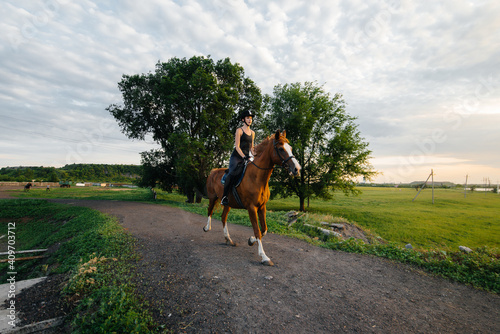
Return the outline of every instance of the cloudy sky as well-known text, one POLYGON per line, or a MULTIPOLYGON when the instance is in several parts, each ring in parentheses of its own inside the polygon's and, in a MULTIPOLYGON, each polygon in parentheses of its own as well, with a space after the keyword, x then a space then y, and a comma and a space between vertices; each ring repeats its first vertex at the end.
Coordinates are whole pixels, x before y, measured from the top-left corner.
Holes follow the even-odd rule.
POLYGON ((478 1, 340 0, 307 1, 291 0, 276 1, 260 0, 149 0, 137 1, 3 0, 0 8, 0 166, 60 166, 77 163, 140 164, 140 152, 156 147, 152 140, 134 141, 126 139, 105 107, 122 101, 117 85, 123 74, 138 74, 153 71, 158 61, 202 55, 216 60, 228 57, 243 66, 246 75, 256 82, 264 93, 271 93, 274 85, 297 82, 315 81, 332 94, 342 93, 348 105, 347 113, 356 117, 359 129, 373 153, 371 163, 381 173, 374 182, 403 182, 426 179, 433 168, 436 180, 463 183, 468 173, 470 182, 479 183, 487 176, 495 185, 500 177, 500 1, 478 1))

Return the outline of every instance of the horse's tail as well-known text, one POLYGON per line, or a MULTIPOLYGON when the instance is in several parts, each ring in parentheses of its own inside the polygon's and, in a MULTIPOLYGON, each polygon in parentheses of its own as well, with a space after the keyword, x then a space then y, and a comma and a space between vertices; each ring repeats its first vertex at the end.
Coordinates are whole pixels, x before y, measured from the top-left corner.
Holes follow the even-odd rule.
POLYGON ((207 176, 206 189, 206 194, 208 198, 211 198, 216 197, 216 194, 214 186, 215 184, 215 178, 216 172, 215 174, 216 169, 212 169, 208 177, 207 176))
POLYGON ((206 186, 206 194, 209 199, 212 198, 216 198, 217 194, 216 189, 219 184, 224 170, 225 172, 225 168, 219 168, 215 169, 212 169, 207 179, 206 186))

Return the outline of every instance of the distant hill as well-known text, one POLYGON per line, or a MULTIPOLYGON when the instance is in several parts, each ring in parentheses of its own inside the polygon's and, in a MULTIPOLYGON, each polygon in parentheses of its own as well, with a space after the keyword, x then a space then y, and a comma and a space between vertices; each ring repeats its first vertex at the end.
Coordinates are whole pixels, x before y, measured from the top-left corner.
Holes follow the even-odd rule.
POLYGON ((142 173, 142 165, 122 165, 100 164, 71 164, 60 168, 50 167, 21 166, 13 167, 5 167, 0 169, 0 181, 10 181, 25 182, 34 180, 39 181, 57 182, 62 181, 87 182, 108 182, 131 183, 136 181, 142 173))

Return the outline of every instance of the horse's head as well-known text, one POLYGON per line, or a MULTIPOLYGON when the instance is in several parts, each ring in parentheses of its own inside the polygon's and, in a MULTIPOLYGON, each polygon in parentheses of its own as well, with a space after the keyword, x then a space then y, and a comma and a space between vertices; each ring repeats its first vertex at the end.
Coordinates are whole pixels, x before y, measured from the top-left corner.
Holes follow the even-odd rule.
POLYGON ((281 132, 278 130, 275 135, 273 141, 274 145, 275 155, 273 155, 274 163, 280 165, 287 168, 289 172, 295 176, 299 175, 301 169, 300 165, 292 153, 292 148, 286 138, 286 131, 281 132))

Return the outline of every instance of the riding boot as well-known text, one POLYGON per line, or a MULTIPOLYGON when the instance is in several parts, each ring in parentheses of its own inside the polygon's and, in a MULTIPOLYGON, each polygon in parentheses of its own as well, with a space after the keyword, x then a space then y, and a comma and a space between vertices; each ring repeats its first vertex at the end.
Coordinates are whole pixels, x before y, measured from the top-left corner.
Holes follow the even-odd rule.
POLYGON ((228 205, 228 193, 231 187, 231 178, 232 178, 230 174, 229 173, 226 177, 224 185, 224 189, 223 196, 221 201, 221 205, 228 205))

